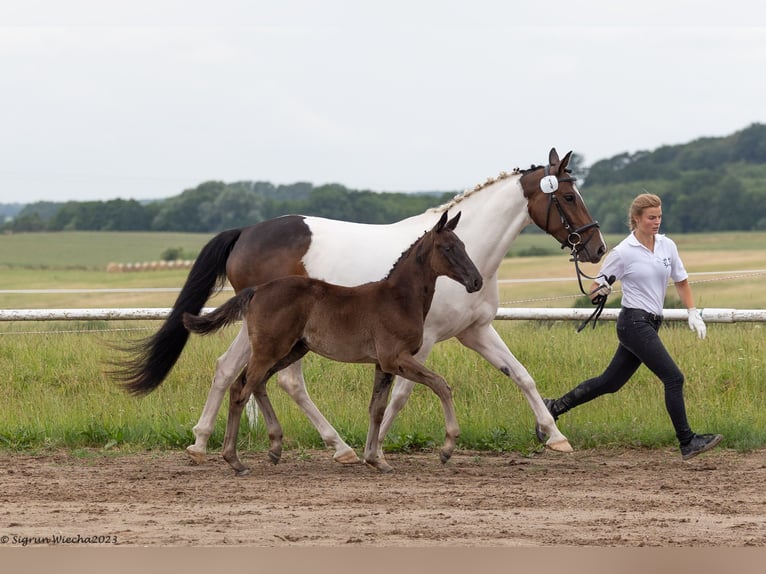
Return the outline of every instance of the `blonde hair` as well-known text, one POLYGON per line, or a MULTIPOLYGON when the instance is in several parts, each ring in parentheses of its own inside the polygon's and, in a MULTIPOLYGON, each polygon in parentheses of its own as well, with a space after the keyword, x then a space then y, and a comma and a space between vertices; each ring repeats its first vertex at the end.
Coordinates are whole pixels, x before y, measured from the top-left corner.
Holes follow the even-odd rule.
POLYGON ((648 208, 661 207, 662 203, 660 197, 656 195, 648 193, 639 194, 633 201, 628 212, 628 225, 631 230, 635 230, 637 226, 637 222, 643 213, 644 210, 648 208))

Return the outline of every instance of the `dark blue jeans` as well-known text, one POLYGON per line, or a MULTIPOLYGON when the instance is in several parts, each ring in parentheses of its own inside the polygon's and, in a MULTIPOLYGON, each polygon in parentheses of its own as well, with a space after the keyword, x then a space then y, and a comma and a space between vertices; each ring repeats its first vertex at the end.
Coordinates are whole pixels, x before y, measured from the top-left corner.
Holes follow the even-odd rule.
POLYGON ((683 392, 684 376, 664 346, 658 334, 663 318, 642 310, 623 308, 618 316, 617 329, 619 345, 611 362, 602 374, 583 382, 553 403, 551 410, 556 417, 581 404, 588 402, 604 394, 616 392, 625 385, 643 362, 664 384, 666 408, 673 424, 677 438, 681 444, 686 444, 694 435, 687 420, 683 392))

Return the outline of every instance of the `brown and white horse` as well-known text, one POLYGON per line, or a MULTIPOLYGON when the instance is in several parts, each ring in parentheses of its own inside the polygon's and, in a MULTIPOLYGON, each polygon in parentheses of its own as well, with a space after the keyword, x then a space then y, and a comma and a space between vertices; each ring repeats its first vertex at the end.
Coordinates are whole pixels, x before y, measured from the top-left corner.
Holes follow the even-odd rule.
MULTIPOLYGON (((287 275, 304 275, 347 287, 381 279, 405 249, 428 228, 434 215, 458 205, 466 222, 461 226, 461 237, 470 256, 485 279, 480 293, 470 296, 454 282, 440 279, 424 327, 424 341, 416 357, 423 364, 435 343, 455 337, 464 345, 473 349, 517 384, 531 407, 540 431, 549 437, 545 444, 556 450, 572 451, 568 441, 558 428, 544 404, 531 375, 506 346, 492 325, 498 305, 497 270, 514 239, 532 222, 558 240, 577 260, 597 263, 606 252, 606 245, 596 222, 592 218, 567 168, 572 152, 560 159, 555 149, 550 151, 547 165, 501 175, 439 207, 389 225, 367 225, 298 215, 278 217, 250 227, 220 232, 202 249, 169 315, 157 333, 133 347, 134 355, 115 373, 130 392, 141 395, 152 391, 164 380, 182 352, 189 335, 181 320, 184 313, 198 314, 218 286, 227 278, 236 292, 287 275)), ((194 428, 195 443, 186 450, 196 462, 204 462, 207 445, 224 395, 245 366, 251 350, 244 322, 238 335, 217 363, 214 378, 201 416, 194 428)), ((307 392, 300 361, 279 372, 278 381, 310 419, 327 446, 335 449, 334 459, 344 463, 358 460, 355 454, 316 407, 307 392)), ((398 376, 381 427, 382 438, 407 400, 414 383, 398 376)))
POLYGON ((443 463, 451 457, 460 433, 450 389, 444 378, 425 367, 413 357, 423 343, 424 322, 431 305, 438 277, 445 276, 458 282, 469 294, 478 291, 483 283, 481 274, 469 257, 462 242, 454 232, 461 214, 448 221, 445 211, 437 224, 404 252, 384 279, 354 287, 339 286, 305 276, 287 276, 244 290, 208 315, 202 316, 184 314, 183 323, 191 331, 203 334, 210 333, 244 317, 247 324, 251 350, 242 384, 230 387, 229 414, 222 456, 240 476, 249 472, 237 456, 237 440, 242 410, 249 397, 254 396, 266 422, 271 443, 269 453, 274 464, 279 461, 282 449, 282 430, 266 391, 266 383, 272 375, 300 359, 309 351, 344 363, 375 363, 375 381, 369 409, 370 420, 364 454, 365 462, 383 472, 391 469, 378 446, 380 428, 394 375, 399 374, 429 387, 440 399, 444 411, 446 434, 440 456, 443 463))

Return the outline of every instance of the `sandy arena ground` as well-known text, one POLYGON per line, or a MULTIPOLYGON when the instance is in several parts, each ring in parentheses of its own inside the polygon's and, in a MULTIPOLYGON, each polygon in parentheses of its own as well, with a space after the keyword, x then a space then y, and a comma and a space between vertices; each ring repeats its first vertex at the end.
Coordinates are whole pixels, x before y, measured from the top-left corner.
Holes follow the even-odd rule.
POLYGON ((280 465, 272 466, 264 453, 244 453, 243 460, 253 472, 238 479, 217 453, 210 453, 207 464, 194 466, 182 451, 135 455, 74 457, 64 452, 40 456, 0 454, 0 541, 4 547, 43 545, 55 536, 69 537, 69 544, 134 546, 369 547, 484 547, 559 546, 614 547, 766 546, 766 450, 742 455, 722 448, 683 463, 675 450, 586 450, 567 455, 548 451, 528 459, 517 454, 492 455, 459 451, 445 467, 436 453, 392 454, 387 457, 396 470, 385 475, 363 465, 343 466, 333 462, 329 451, 286 452, 280 465))

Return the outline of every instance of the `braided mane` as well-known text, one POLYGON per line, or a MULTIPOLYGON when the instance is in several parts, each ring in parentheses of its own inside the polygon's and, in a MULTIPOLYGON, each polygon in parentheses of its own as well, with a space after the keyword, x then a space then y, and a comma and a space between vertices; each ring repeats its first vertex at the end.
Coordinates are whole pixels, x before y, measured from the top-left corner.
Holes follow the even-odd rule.
POLYGON ((484 182, 476 185, 472 188, 461 193, 448 202, 440 206, 435 207, 428 210, 430 212, 435 212, 440 213, 449 210, 456 205, 468 197, 479 191, 488 187, 499 181, 509 178, 513 175, 517 175, 527 173, 516 168, 510 173, 501 171, 496 178, 491 177, 487 178, 484 182))

